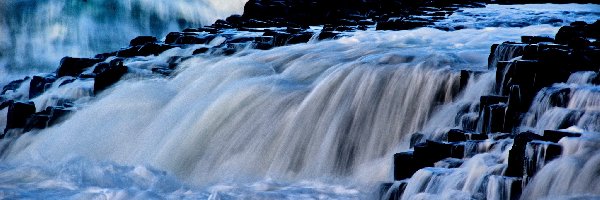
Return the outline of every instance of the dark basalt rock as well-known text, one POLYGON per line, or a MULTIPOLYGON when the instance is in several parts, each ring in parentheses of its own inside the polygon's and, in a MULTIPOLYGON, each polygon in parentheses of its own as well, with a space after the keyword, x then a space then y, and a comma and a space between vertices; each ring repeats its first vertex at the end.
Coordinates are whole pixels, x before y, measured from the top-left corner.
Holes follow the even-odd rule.
POLYGON ((413 152, 401 152, 403 153, 398 153, 394 154, 394 180, 402 180, 408 178, 409 178, 417 171, 422 168, 420 164, 418 163, 414 157, 413 152))
POLYGON ((149 43, 150 44, 143 45, 138 51, 138 56, 148 56, 152 55, 156 56, 163 52, 172 48, 174 48, 177 46, 167 45, 163 45, 159 44, 149 43))
POLYGON ((156 37, 152 36, 138 36, 130 41, 130 46, 137 46, 144 45, 150 43, 154 43, 158 42, 158 39, 156 37))
POLYGON ((7 93, 9 91, 14 91, 21 87, 22 83, 30 79, 32 79, 28 76, 22 79, 12 81, 3 87, 1 95, 3 95, 7 93))
POLYGON ((531 155, 525 157, 525 164, 524 179, 522 180, 529 181, 540 169, 540 165, 544 165, 554 159, 558 157, 562 152, 562 148, 559 144, 540 141, 535 140, 528 143, 528 150, 531 155))
POLYGON ((521 36, 521 41, 522 43, 531 44, 535 44, 543 42, 553 42, 555 41, 553 38, 545 36, 521 36))
POLYGON ((579 137, 583 134, 579 133, 575 133, 566 131, 552 130, 544 130, 544 135, 543 133, 544 140, 557 143, 558 141, 564 137, 579 137))
MULTIPOLYGON (((61 82, 60 81, 59 87, 61 87, 69 84, 74 82, 76 79, 77 78, 68 78, 70 79, 66 79, 61 82)), ((78 76, 81 77, 81 76, 82 75, 78 76)))
POLYGON ((484 120, 482 130, 483 133, 492 133, 505 132, 504 127, 504 122, 507 105, 505 104, 494 104, 486 107, 483 112, 483 120, 484 120))
POLYGON ((508 102, 505 114, 504 125, 504 132, 512 133, 514 129, 518 127, 516 126, 521 120, 522 113, 527 112, 528 106, 524 105, 521 99, 521 94, 519 85, 513 85, 510 89, 508 102))
POLYGON ((72 112, 72 110, 66 108, 61 106, 51 106, 40 112, 34 114, 29 117, 24 127, 24 132, 30 131, 34 129, 43 129, 54 125, 58 123, 62 122, 63 117, 64 117, 72 112))
POLYGON ((29 94, 29 98, 32 99, 38 96, 44 92, 51 87, 52 84, 56 81, 56 77, 52 76, 54 75, 51 75, 47 76, 43 76, 45 77, 39 76, 33 76, 32 80, 30 82, 29 94))
MULTIPOLYGON (((558 82, 566 82, 572 72, 580 70, 566 67, 569 65, 563 65, 564 61, 548 61, 526 60, 518 60, 510 65, 506 76, 502 85, 505 90, 509 89, 512 85, 520 85, 521 99, 524 105, 530 105, 536 93, 543 88, 558 82), (537 77, 534 79, 531 77, 537 77)), ((504 95, 509 91, 503 91, 504 95)))
POLYGON ((486 96, 481 96, 480 99, 480 111, 481 111, 485 110, 483 109, 491 105, 502 103, 507 103, 508 99, 508 97, 506 96, 501 96, 490 95, 486 96))
POLYGON ((414 145, 414 151, 398 153, 394 155, 394 180, 400 180, 410 178, 417 170, 427 167, 433 167, 436 162, 446 158, 464 158, 464 144, 456 144, 437 142, 428 140, 425 142, 414 145))
POLYGON ((199 48, 193 51, 193 55, 201 54, 205 53, 209 51, 209 48, 205 47, 200 47, 202 48, 199 48))
POLYGON ((171 32, 167 34, 165 39, 164 43, 168 44, 172 44, 176 42, 178 38, 182 36, 188 32, 180 33, 182 32, 171 32))
POLYGON ((466 137, 467 132, 460 129, 452 129, 447 132, 447 141, 450 142, 462 142, 467 140, 467 135, 466 137))
POLYGON ((424 166, 433 166, 433 162, 434 163, 444 158, 450 157, 452 154, 452 145, 448 144, 431 141, 427 140, 426 142, 415 145, 413 154, 415 158, 418 158, 424 166))
POLYGON ((295 44, 306 43, 312 38, 312 33, 304 32, 300 33, 299 33, 291 35, 289 40, 287 41, 287 45, 295 44))
MULTIPOLYGON (((575 22, 568 26, 561 28, 553 44, 552 38, 533 36, 525 36, 521 38, 523 43, 505 43, 498 45, 493 45, 488 60, 490 69, 496 68, 496 83, 495 94, 501 95, 482 96, 480 100, 478 117, 474 117, 473 110, 470 106, 460 110, 455 120, 460 123, 465 130, 469 128, 464 126, 474 120, 482 124, 481 132, 490 134, 475 134, 459 129, 452 129, 445 134, 447 143, 425 141, 414 146, 414 151, 394 155, 395 170, 394 179, 398 180, 408 178, 419 169, 432 166, 434 162, 442 158, 454 157, 458 158, 471 156, 471 154, 463 155, 457 153, 465 150, 464 144, 473 144, 474 140, 482 139, 473 136, 492 136, 494 140, 514 140, 509 152, 508 165, 504 173, 504 178, 514 180, 510 186, 511 192, 510 199, 518 199, 521 193, 522 187, 547 163, 561 155, 562 147, 556 142, 565 137, 580 137, 582 133, 574 133, 567 131, 545 130, 543 136, 530 132, 514 133, 521 122, 523 114, 527 112, 536 94, 541 94, 548 102, 549 106, 566 108, 572 92, 570 87, 554 86, 555 83, 564 83, 572 73, 580 71, 592 71, 596 72, 600 70, 600 49, 591 42, 599 33, 590 33, 590 30, 600 30, 600 20, 591 25, 584 22, 575 22)), ((578 110, 574 110, 567 113, 563 120, 557 124, 558 129, 568 128, 576 124, 583 112, 578 110)), ((437 167, 447 167, 453 165, 445 161, 437 163, 437 167)), ((600 83, 600 74, 590 80, 595 84, 600 83)), ((491 146, 503 143, 498 141, 491 146)))
POLYGON ((128 71, 128 67, 124 66, 122 62, 117 63, 119 64, 113 64, 106 66, 102 68, 95 69, 96 77, 94 83, 94 94, 97 94, 109 87, 120 80, 122 76, 124 76, 128 71))
POLYGON ((56 73, 56 77, 71 76, 76 77, 80 74, 86 69, 102 61, 102 59, 88 58, 81 58, 65 57, 60 61, 60 65, 56 73))
POLYGON ((461 70, 460 75, 460 83, 459 90, 463 91, 462 90, 466 87, 471 76, 471 73, 467 70, 461 70))
POLYGON ((135 46, 124 49, 121 50, 116 53, 116 56, 124 58, 140 56, 147 56, 154 55, 156 56, 165 51, 175 47, 177 47, 173 45, 163 44, 150 43, 147 43, 147 44, 139 46, 135 46))
POLYGON ((582 38, 586 37, 585 31, 587 24, 587 23, 579 21, 578 22, 574 22, 569 26, 565 26, 561 27, 555 37, 555 42, 559 44, 568 44, 573 40, 577 38, 582 38))
POLYGON ((12 103, 8 106, 7 121, 5 129, 4 128, 4 132, 5 134, 8 130, 13 129, 24 128, 27 122, 27 119, 37 111, 33 102, 15 102, 13 103, 12 103))
POLYGON ((216 36, 211 34, 212 35, 184 35, 179 37, 175 40, 174 44, 206 44, 213 40, 216 36))
POLYGON ((340 33, 329 31, 321 31, 323 32, 319 33, 318 39, 321 40, 331 39, 335 39, 339 34, 340 33))
POLYGON ((378 22, 375 30, 408 30, 416 28, 423 27, 427 25, 431 25, 431 23, 423 21, 409 20, 391 20, 387 21, 378 22))
POLYGON ((505 172, 505 176, 516 177, 523 177, 525 172, 526 167, 525 162, 526 158, 525 155, 525 151, 527 143, 536 140, 543 140, 543 137, 534 133, 530 132, 524 132, 518 134, 514 139, 513 145, 510 151, 509 150, 508 166, 505 172))
POLYGON ((98 59, 105 60, 110 57, 115 56, 116 56, 118 52, 110 52, 108 53, 103 53, 95 55, 94 59, 95 58, 98 59))
POLYGON ((5 100, 7 101, 2 101, 4 102, 0 103, 0 110, 4 109, 8 107, 14 103, 14 100, 5 100))
POLYGON ((478 140, 484 140, 488 139, 488 135, 485 134, 469 133, 463 130, 459 129, 452 129, 447 132, 447 141, 450 142, 460 142, 478 140))

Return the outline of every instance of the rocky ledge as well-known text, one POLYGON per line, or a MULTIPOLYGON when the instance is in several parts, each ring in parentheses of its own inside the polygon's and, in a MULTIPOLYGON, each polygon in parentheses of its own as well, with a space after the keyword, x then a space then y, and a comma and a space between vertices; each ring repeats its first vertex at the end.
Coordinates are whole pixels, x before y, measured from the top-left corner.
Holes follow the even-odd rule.
POLYGON ((558 142, 562 137, 581 137, 581 133, 572 132, 566 129, 575 125, 581 116, 576 114, 582 111, 573 110, 573 117, 563 120, 556 130, 544 130, 542 134, 519 130, 519 126, 532 106, 532 102, 546 102, 553 107, 567 108, 573 89, 567 86, 556 86, 555 83, 566 83, 573 74, 584 71, 592 74, 587 79, 585 84, 600 85, 600 19, 594 23, 575 22, 568 26, 561 27, 554 38, 535 36, 522 36, 521 42, 506 42, 492 46, 489 58, 489 69, 496 69, 496 86, 494 94, 480 97, 478 109, 473 116, 479 117, 464 117, 467 111, 456 116, 456 120, 461 122, 463 129, 451 129, 438 138, 423 138, 422 134, 417 133, 412 135, 411 142, 412 151, 398 153, 393 156, 394 167, 393 174, 395 182, 382 185, 381 196, 387 199, 401 199, 409 179, 419 170, 451 169, 459 167, 476 154, 490 151, 495 147, 504 145, 502 149, 510 149, 505 167, 495 174, 512 181, 506 190, 511 191, 509 199, 518 199, 522 190, 541 168, 546 163, 560 156, 563 148, 558 142), (483 150, 474 147, 484 143, 488 144, 483 150))

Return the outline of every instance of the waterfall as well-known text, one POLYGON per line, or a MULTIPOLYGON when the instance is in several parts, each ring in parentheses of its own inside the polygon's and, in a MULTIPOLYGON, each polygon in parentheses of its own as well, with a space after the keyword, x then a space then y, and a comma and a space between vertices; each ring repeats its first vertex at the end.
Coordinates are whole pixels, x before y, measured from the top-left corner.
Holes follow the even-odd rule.
MULTIPOLYGON (((599 111, 600 105, 599 97, 600 93, 598 86, 586 84, 556 84, 554 87, 546 88, 537 95, 535 101, 523 122, 523 129, 535 128, 535 130, 558 129, 565 129, 573 126, 586 131, 595 132, 600 132, 600 125, 595 118, 600 115, 599 111)), ((577 79, 578 74, 573 74, 569 80, 577 79)))
MULTIPOLYGON (((442 120, 435 123, 442 129, 455 122, 438 115, 446 109, 455 110, 451 103, 472 105, 474 97, 490 91, 493 87, 493 71, 472 77, 460 94, 460 69, 484 69, 488 53, 485 39, 479 43, 462 47, 458 55, 447 48, 479 37, 506 32, 503 28, 490 33, 477 30, 446 32, 428 28, 397 32, 362 32, 338 40, 288 46, 266 51, 247 49, 230 57, 200 55, 192 56, 193 49, 174 48, 158 56, 132 59, 123 64, 135 68, 120 84, 92 99, 87 97, 91 89, 85 80, 50 89, 34 99, 40 110, 51 101, 58 101, 62 97, 80 99, 75 103, 80 109, 63 123, 47 129, 26 134, 3 147, 3 160, 8 163, 30 163, 34 166, 50 163, 81 162, 81 158, 113 161, 120 165, 148 165, 165 171, 193 185, 206 186, 216 182, 226 184, 237 183, 233 188, 241 189, 254 182, 274 179, 292 183, 304 180, 344 184, 348 186, 371 185, 390 176, 388 156, 400 149, 408 148, 410 135, 420 130, 433 120, 442 120), (165 79, 148 74, 152 66, 163 65, 173 55, 188 57, 179 63, 174 77, 165 79)), ((552 31, 553 27, 533 27, 514 31, 552 31)), ((312 188, 311 184, 294 187, 312 188)), ((352 192, 345 195, 357 195, 352 192)))
MULTIPOLYGON (((402 31, 367 31, 345 32, 342 39, 319 41, 314 36, 310 42, 262 50, 245 47, 228 56, 207 53, 193 54, 196 49, 217 46, 226 39, 219 37, 206 44, 178 46, 155 55, 126 58, 122 64, 130 70, 118 83, 94 96, 93 79, 61 77, 43 93, 31 100, 39 112, 58 102, 68 102, 75 111, 57 125, 0 140, 0 198, 123 199, 359 199, 377 198, 374 189, 383 181, 389 181, 393 170, 390 161, 394 153, 410 149, 411 139, 445 140, 449 129, 481 131, 480 96, 498 94, 496 78, 503 62, 520 58, 522 45, 500 45, 491 53, 489 44, 518 39, 522 35, 547 35, 557 33, 558 27, 536 23, 519 26, 474 27, 453 31, 424 28, 402 31), (154 74, 152 68, 177 66, 169 76, 154 74)), ((526 164, 529 170, 537 172, 536 176, 526 178, 505 176, 513 140, 510 135, 490 132, 487 140, 478 140, 472 135, 472 141, 456 143, 463 148, 455 151, 465 159, 446 158, 418 171, 410 178, 391 184, 394 189, 386 195, 406 199, 517 199, 524 185, 523 198, 543 198, 555 195, 594 195, 599 190, 596 178, 598 159, 597 152, 598 112, 596 72, 574 73, 568 81, 548 87, 539 92, 519 128, 540 134, 546 129, 566 129, 584 134, 583 139, 563 139, 559 142, 564 148, 560 158, 550 161, 555 143, 532 142, 525 146, 526 156, 536 160, 526 164)), ((136 35, 164 36, 166 32, 189 26, 200 26, 232 13, 240 13, 244 2, 200 1, 101 1, 5 1, 0 3, 0 11, 14 17, 0 19, 0 48, 2 69, 16 71, 33 60, 42 66, 65 55, 86 56, 124 46, 136 35), (28 12, 8 10, 12 5, 28 12), (45 13, 31 17, 26 13, 45 13), (33 26, 17 26, 35 22, 33 26)), ((23 84, 4 95, 16 100, 27 100, 31 78, 22 78, 23 84)), ((563 20, 564 24, 579 15, 600 15, 580 6, 563 20)), ((22 69, 28 72, 49 70, 41 67, 22 69)), ((6 125, 7 118, 0 117, 0 126, 6 125)), ((0 116, 6 116, 6 108, 0 110, 0 116)))
POLYGON ((560 158, 553 161, 544 166, 525 189, 521 199, 560 198, 598 198, 594 195, 599 195, 600 188, 600 184, 597 179, 600 161, 600 155, 598 151, 598 137, 596 133, 585 135, 583 139, 573 139, 565 138, 559 142, 565 148, 560 158))
POLYGON ((43 150, 52 159, 59 159, 75 152, 88 157, 114 160, 125 163, 148 163, 174 172, 181 177, 189 177, 200 183, 216 179, 259 176, 316 178, 326 174, 341 176, 362 173, 360 167, 386 155, 393 149, 407 142, 406 136, 420 129, 437 106, 451 102, 458 93, 459 73, 451 68, 467 65, 467 61, 453 54, 417 52, 407 49, 357 43, 349 39, 339 41, 287 47, 278 51, 253 52, 229 58, 193 57, 179 64, 181 71, 171 80, 153 79, 146 81, 125 82, 109 94, 73 116, 62 125, 37 134, 25 152, 43 150), (86 132, 85 138, 77 137, 82 132, 86 132))

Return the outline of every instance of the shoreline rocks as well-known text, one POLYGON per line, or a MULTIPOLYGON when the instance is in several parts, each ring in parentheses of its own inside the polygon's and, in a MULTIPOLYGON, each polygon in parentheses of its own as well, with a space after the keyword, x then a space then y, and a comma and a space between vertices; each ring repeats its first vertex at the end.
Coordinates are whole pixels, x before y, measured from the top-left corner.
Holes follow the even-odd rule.
MULTIPOLYGON (((536 95, 543 90, 550 90, 546 97, 550 105, 558 107, 567 107, 568 98, 572 91, 568 88, 552 88, 553 83, 565 83, 572 73, 584 71, 590 71, 600 74, 600 46, 595 45, 589 40, 599 40, 598 35, 591 30, 598 30, 599 20, 591 25, 584 22, 575 22, 570 25, 560 28, 555 38, 532 36, 523 36, 521 43, 509 42, 493 45, 489 60, 490 69, 496 68, 496 94, 481 97, 479 103, 479 132, 471 133, 472 130, 451 129, 445 135, 446 142, 439 145, 447 145, 446 150, 439 148, 435 150, 435 154, 415 153, 422 152, 422 147, 430 145, 431 141, 414 144, 414 151, 401 152, 394 155, 394 181, 405 184, 403 187, 389 187, 389 191, 395 195, 387 196, 391 199, 400 199, 408 179, 421 170, 432 167, 433 163, 443 159, 456 158, 466 160, 470 159, 466 154, 461 157, 452 152, 448 153, 448 148, 471 142, 486 140, 492 143, 496 143, 505 138, 512 142, 508 157, 508 161, 502 176, 508 178, 515 178, 516 182, 510 187, 511 199, 518 199, 521 191, 535 175, 545 164, 561 155, 563 147, 557 143, 562 137, 580 137, 582 133, 575 133, 563 130, 544 130, 542 135, 531 132, 519 132, 518 127, 523 117, 529 110, 536 95), (491 137, 496 135, 501 137, 491 137)), ((561 127, 566 128, 575 124, 561 124, 561 127)), ((447 166, 450 168, 459 166, 447 166)))

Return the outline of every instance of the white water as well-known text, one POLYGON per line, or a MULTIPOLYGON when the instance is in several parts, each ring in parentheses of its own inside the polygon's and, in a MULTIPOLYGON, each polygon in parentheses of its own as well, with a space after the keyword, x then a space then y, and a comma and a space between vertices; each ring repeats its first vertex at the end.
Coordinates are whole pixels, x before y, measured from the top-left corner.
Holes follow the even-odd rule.
MULTIPOLYGON (((521 199, 569 199, 573 198, 590 199, 597 199, 599 190, 597 148, 598 116, 598 107, 597 86, 588 85, 595 74, 582 72, 573 74, 567 84, 558 84, 553 87, 572 88, 572 92, 567 94, 564 108, 557 108, 550 105, 549 95, 557 88, 547 90, 551 92, 540 92, 527 116, 521 129, 534 131, 541 134, 545 129, 558 129, 562 121, 570 121, 569 130, 591 132, 589 138, 581 139, 564 139, 560 142, 566 150, 560 159, 546 163, 546 144, 539 145, 534 148, 527 146, 527 156, 538 160, 534 163, 526 163, 539 172, 535 177, 525 177, 531 182, 523 192, 521 199)), ((447 168, 443 160, 436 163, 435 167, 420 169, 410 179, 404 180, 406 187, 400 199, 510 199, 513 191, 512 185, 521 183, 519 179, 502 176, 508 164, 507 159, 512 140, 488 140, 478 144, 478 154, 474 155, 465 152, 465 158, 459 168, 447 168)), ((452 103, 445 106, 431 118, 422 131, 434 139, 441 140, 449 128, 466 128, 464 122, 477 117, 478 99, 481 94, 492 94, 495 71, 480 76, 482 80, 470 83, 465 93, 452 103)), ((560 24, 570 22, 561 17, 568 16, 557 6, 551 6, 540 9, 536 8, 534 13, 547 9, 556 14, 535 14, 540 17, 518 20, 523 16, 531 13, 522 10, 530 10, 536 6, 521 7, 489 5, 497 11, 469 9, 446 20, 449 24, 472 28, 481 28, 489 26, 502 26, 513 27, 526 26, 530 23, 556 18, 564 20, 560 24), (497 12, 504 9, 508 12, 497 12)), ((597 13, 599 9, 593 5, 570 9, 567 13, 586 12, 597 13)), ((502 55, 508 55, 515 50, 498 48, 499 51, 507 51, 502 55)), ((514 55, 499 59, 505 61, 511 59, 514 55)), ((492 70, 499 60, 492 60, 492 70)), ((472 144, 464 144, 466 149, 471 149, 472 144)), ((446 26, 444 21, 436 25, 446 26)))
MULTIPOLYGON (((75 114, 65 123, 38 133, 28 134, 18 139, 8 151, 5 160, 9 163, 31 163, 35 166, 45 163, 62 162, 67 158, 82 156, 94 160, 108 160, 127 165, 148 165, 164 170, 193 185, 206 187, 215 183, 232 184, 237 188, 272 179, 291 185, 303 181, 341 184, 352 192, 340 196, 358 197, 366 195, 377 182, 388 180, 391 154, 407 147, 407 136, 419 130, 439 105, 451 102, 456 93, 459 81, 457 68, 486 68, 489 36, 499 37, 498 41, 507 40, 517 35, 556 31, 554 27, 540 26, 521 29, 496 28, 447 32, 427 28, 400 32, 361 32, 352 37, 338 40, 284 47, 267 51, 248 50, 232 57, 214 57, 196 56, 180 64, 181 71, 172 79, 131 80, 120 84, 75 114)), ((143 66, 143 62, 157 62, 165 57, 157 57, 148 61, 133 60, 125 64, 143 66)), ((285 189, 277 188, 278 194, 287 196, 285 189)), ((182 50, 175 49, 164 53, 168 55, 182 50)), ((125 182, 121 187, 134 187, 125 182)))
POLYGON ((128 45, 130 40, 141 35, 151 35, 159 38, 163 37, 170 31, 180 31, 187 27, 198 27, 202 25, 210 25, 217 19, 221 19, 236 13, 241 15, 246 0, 2 0, 0 4, 0 69, 2 74, 11 73, 25 74, 38 71, 45 72, 56 68, 61 58, 65 56, 84 57, 92 57, 96 54, 115 50, 128 45))
MULTIPOLYGON (((161 65, 172 55, 191 55, 191 49, 172 49, 159 56, 125 61, 127 66, 136 66, 135 72, 113 88, 106 91, 94 100, 80 103, 81 108, 64 123, 45 130, 25 134, 8 146, 6 139, 0 147, 6 148, 0 166, 0 198, 6 198, 137 199, 169 198, 210 199, 356 199, 374 198, 378 181, 390 181, 391 154, 408 148, 409 135, 420 130, 438 130, 461 126, 453 118, 466 106, 473 110, 478 97, 491 91, 493 87, 493 71, 471 80, 464 95, 455 93, 459 82, 457 69, 467 68, 485 70, 490 44, 510 40, 518 40, 521 35, 554 34, 558 28, 544 25, 521 28, 490 28, 449 32, 426 28, 399 32, 360 32, 349 38, 283 47, 266 51, 246 50, 231 57, 210 57, 198 55, 179 64, 180 69, 174 78, 146 78, 148 66, 161 65)), ((434 199, 441 197, 466 198, 482 190, 487 191, 483 196, 491 199, 506 197, 508 191, 493 193, 511 181, 496 177, 504 167, 508 143, 494 146, 488 143, 477 145, 483 153, 464 163, 464 167, 438 177, 445 187, 438 185, 425 192, 414 190, 418 197, 434 199), (442 181, 444 175, 452 176, 451 181, 442 181)), ((67 87, 81 88, 56 88, 36 99, 41 105, 56 96, 85 96, 90 83, 80 82, 67 87)), ((434 176, 427 171, 420 171, 417 177, 434 176)))
POLYGON ((593 133, 589 134, 585 134, 583 138, 563 138, 560 142, 564 149, 561 158, 555 160, 546 165, 535 177, 531 183, 525 188, 522 199, 565 199, 569 198, 590 199, 597 199, 600 195, 600 182, 598 179, 598 173, 600 164, 599 143, 598 133, 593 133))
MULTIPOLYGON (((451 29, 497 27, 522 27, 540 24, 550 24, 556 26, 562 26, 567 25, 577 20, 592 23, 600 17, 600 5, 596 4, 537 4, 515 5, 508 5, 488 4, 485 9, 475 8, 467 8, 459 10, 456 14, 451 15, 449 18, 436 23, 437 26, 447 27, 451 29)), ((552 33, 546 36, 553 36, 552 33)))

